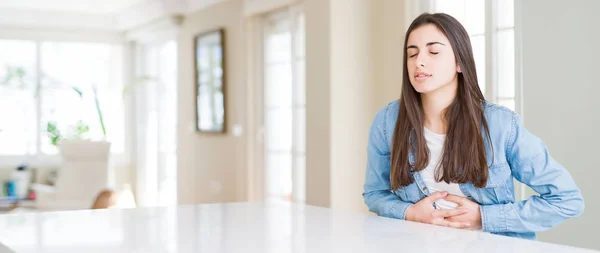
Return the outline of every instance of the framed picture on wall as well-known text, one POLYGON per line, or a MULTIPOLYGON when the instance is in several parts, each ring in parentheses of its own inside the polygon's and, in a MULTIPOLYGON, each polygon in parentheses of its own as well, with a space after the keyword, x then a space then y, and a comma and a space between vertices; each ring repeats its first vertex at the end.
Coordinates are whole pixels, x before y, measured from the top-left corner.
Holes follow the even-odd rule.
POLYGON ((194 39, 195 65, 195 87, 196 105, 196 129, 199 132, 216 133, 226 133, 226 97, 225 88, 226 84, 225 55, 225 30, 221 28, 197 35, 194 39))

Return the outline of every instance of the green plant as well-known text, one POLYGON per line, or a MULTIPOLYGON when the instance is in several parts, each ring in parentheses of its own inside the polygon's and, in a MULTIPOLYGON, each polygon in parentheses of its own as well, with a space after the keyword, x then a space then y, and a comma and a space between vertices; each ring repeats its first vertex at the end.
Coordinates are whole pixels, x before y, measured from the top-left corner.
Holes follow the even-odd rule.
POLYGON ((56 122, 51 121, 47 123, 46 131, 52 145, 57 146, 61 140, 68 139, 78 139, 80 140, 87 139, 87 135, 89 132, 89 126, 84 122, 80 120, 74 125, 69 128, 69 134, 63 134, 57 126, 56 122))
MULTIPOLYGON (((67 139, 87 139, 89 132, 89 125, 80 120, 73 125, 69 126, 66 131, 61 131, 56 121, 49 121, 46 125, 46 133, 49 138, 51 144, 55 146, 62 140, 67 139)), ((31 83, 32 78, 29 76, 25 67, 8 65, 5 68, 5 75, 0 78, 0 85, 11 88, 24 88, 31 83)), ((104 138, 106 138, 107 133, 97 92, 95 88, 93 88, 93 93, 96 110, 104 138)), ((50 81, 53 85, 61 85, 56 80, 45 74, 41 73, 45 79, 50 81)), ((83 101, 83 91, 76 87, 70 87, 83 101)))
MULTIPOLYGON (((99 122, 101 126, 103 135, 105 139, 107 136, 106 129, 104 121, 103 115, 98 97, 97 89, 93 85, 92 87, 93 94, 94 96, 94 100, 96 111, 98 115, 99 122)), ((72 87, 72 88, 79 96, 79 97, 83 99, 83 92, 79 89, 76 87, 72 87)))
MULTIPOLYGON (((52 145, 57 146, 60 141, 66 139, 77 139, 79 140, 88 139, 89 129, 89 125, 80 119, 75 125, 70 126, 68 134, 63 134, 59 129, 56 122, 52 121, 47 122, 46 131, 52 145)), ((97 92, 98 91, 93 87, 94 101, 96 109, 104 138, 106 138, 106 128, 104 123, 102 110, 101 110, 97 92)), ((82 100, 84 94, 79 88, 75 87, 70 87, 82 100)))
POLYGON ((99 103, 97 91, 95 87, 93 89, 95 105, 98 115, 99 120, 102 130, 104 138, 106 138, 107 137, 105 124, 104 123, 103 114, 99 103))
POLYGON ((55 122, 48 122, 47 124, 46 131, 50 140, 52 145, 57 146, 59 141, 63 138, 62 135, 55 122))
MULTIPOLYGON (((61 131, 58 126, 58 123, 54 121, 47 122, 46 127, 46 133, 52 145, 56 146, 61 140, 68 139, 86 139, 89 132, 89 125, 80 120, 74 125, 69 126, 68 131, 61 131)), ((25 68, 20 66, 6 66, 6 75, 0 79, 0 85, 22 88, 26 87, 28 82, 30 84, 30 78, 25 68)), ((146 85, 148 83, 157 81, 157 78, 149 76, 139 76, 133 84, 124 86, 122 92, 123 98, 140 86, 146 85)), ((106 140, 107 135, 107 131, 104 120, 104 116, 101 108, 97 90, 94 85, 92 88, 93 97, 96 111, 101 128, 103 136, 106 140)), ((82 100, 84 95, 82 90, 76 87, 70 87, 82 100)), ((55 85, 61 85, 56 80, 45 74, 41 73, 45 78, 55 85)))
POLYGON ((9 86, 13 86, 18 88, 22 88, 26 87, 29 80, 26 79, 30 76, 28 76, 26 71, 24 67, 7 65, 6 67, 5 65, 5 72, 6 72, 5 76, 1 79, 0 84, 1 85, 9 86))

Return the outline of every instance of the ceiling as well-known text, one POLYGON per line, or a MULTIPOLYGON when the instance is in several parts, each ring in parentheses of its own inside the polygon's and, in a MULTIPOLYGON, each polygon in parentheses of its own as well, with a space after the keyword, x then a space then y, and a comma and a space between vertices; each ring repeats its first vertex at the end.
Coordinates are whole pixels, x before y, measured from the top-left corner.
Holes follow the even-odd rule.
POLYGON ((91 14, 117 14, 128 8, 140 3, 145 0, 0 0, 0 10, 18 10, 41 11, 50 11, 67 12, 91 14))
POLYGON ((126 31, 167 18, 167 23, 172 22, 171 17, 178 17, 183 14, 196 11, 226 0, 0 0, 0 38, 10 31, 17 34, 32 36, 31 30, 40 29, 45 32, 65 30, 73 31, 106 32, 118 32, 126 31))

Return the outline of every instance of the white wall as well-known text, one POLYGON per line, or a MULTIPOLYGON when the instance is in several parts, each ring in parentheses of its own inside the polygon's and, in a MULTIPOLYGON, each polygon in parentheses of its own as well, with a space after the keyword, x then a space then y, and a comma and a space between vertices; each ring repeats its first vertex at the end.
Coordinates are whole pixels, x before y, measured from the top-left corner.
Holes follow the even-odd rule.
POLYGON ((214 5, 185 17, 181 30, 179 40, 179 54, 178 125, 178 204, 242 201, 246 199, 246 151, 245 138, 241 136, 233 136, 232 126, 239 125, 245 130, 246 92, 245 37, 243 25, 243 0, 229 0, 214 5), (226 79, 226 111, 227 133, 222 135, 216 134, 204 134, 195 132, 194 54, 193 45, 194 35, 220 27, 225 27, 226 79))
POLYGON ((586 208, 582 216, 570 220, 547 232, 539 234, 539 240, 582 247, 600 249, 597 230, 600 225, 600 197, 596 194, 600 173, 598 160, 600 119, 600 101, 598 97, 600 90, 596 75, 600 66, 598 62, 600 58, 600 36, 598 32, 600 1, 592 0, 573 0, 568 2, 557 0, 516 1, 516 25, 522 27, 523 112, 525 126, 544 140, 553 156, 570 171, 576 182, 583 192, 586 208))
MULTIPOLYGON (((306 18, 307 82, 307 200, 309 204, 367 212, 361 195, 366 163, 366 146, 370 124, 377 110, 400 95, 400 75, 396 69, 401 69, 401 45, 403 32, 402 11, 402 1, 330 0, 305 0, 304 5, 306 18)), ((252 108, 243 108, 252 98, 252 73, 243 72, 255 70, 254 62, 245 58, 246 51, 256 47, 242 39, 254 39, 244 29, 252 29, 244 15, 255 15, 260 13, 247 14, 241 0, 229 0, 215 5, 186 17, 181 29, 180 43, 179 126, 178 150, 179 178, 178 195, 180 204, 245 200, 247 187, 246 179, 253 160, 250 153, 246 153, 253 136, 233 137, 230 132, 225 136, 203 135, 192 131, 194 122, 193 65, 192 38, 197 33, 220 26, 227 26, 228 94, 229 122, 237 122, 246 129, 255 131, 246 123, 252 121, 245 115, 252 115, 252 108), (221 191, 214 190, 214 183, 222 183, 221 191)), ((255 135, 253 131, 243 135, 255 135)))
POLYGON ((373 102, 376 94, 372 71, 373 65, 373 45, 374 39, 371 33, 372 22, 371 11, 373 0, 331 0, 331 7, 331 95, 330 99, 331 109, 331 147, 331 186, 332 192, 331 207, 352 210, 368 210, 361 196, 363 188, 366 160, 367 133, 374 113, 373 102))
POLYGON ((393 1, 385 0, 383 1, 372 1, 373 5, 371 12, 372 23, 371 27, 373 40, 372 44, 373 48, 372 61, 373 66, 371 70, 373 74, 373 82, 369 84, 376 93, 376 98, 373 102, 375 111, 373 113, 382 108, 389 102, 399 98, 401 90, 403 61, 403 44, 406 30, 405 17, 403 14, 406 10, 404 0, 395 0, 393 1))
POLYGON ((306 204, 329 207, 331 203, 331 192, 330 185, 331 172, 330 168, 331 154, 331 119, 331 106, 330 102, 331 90, 331 41, 330 0, 306 0, 304 4, 306 19, 306 101, 306 204))
POLYGON ((402 62, 402 38, 404 34, 403 17, 403 1, 335 0, 305 0, 307 44, 307 174, 307 203, 309 204, 361 212, 367 212, 362 196, 366 163, 366 149, 368 137, 368 130, 376 112, 386 104, 399 97, 402 62))

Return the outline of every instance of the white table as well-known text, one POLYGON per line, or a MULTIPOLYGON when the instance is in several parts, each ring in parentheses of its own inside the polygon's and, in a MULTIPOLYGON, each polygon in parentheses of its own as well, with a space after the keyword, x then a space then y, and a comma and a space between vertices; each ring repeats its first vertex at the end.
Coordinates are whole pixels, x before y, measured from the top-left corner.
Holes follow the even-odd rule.
POLYGON ((310 206, 276 202, 261 203, 238 203, 152 208, 92 210, 0 215, 0 242, 5 245, 5 252, 142 252, 146 253, 161 252, 243 252, 247 253, 270 252, 398 252, 442 252, 446 253, 459 252, 545 252, 568 252, 581 253, 594 251, 558 245, 492 235, 487 233, 454 229, 310 206))

